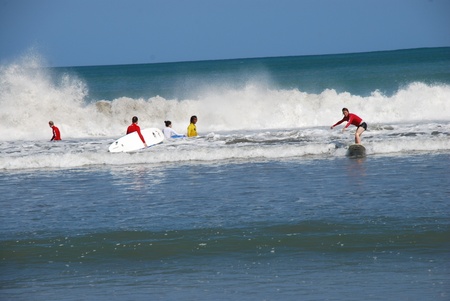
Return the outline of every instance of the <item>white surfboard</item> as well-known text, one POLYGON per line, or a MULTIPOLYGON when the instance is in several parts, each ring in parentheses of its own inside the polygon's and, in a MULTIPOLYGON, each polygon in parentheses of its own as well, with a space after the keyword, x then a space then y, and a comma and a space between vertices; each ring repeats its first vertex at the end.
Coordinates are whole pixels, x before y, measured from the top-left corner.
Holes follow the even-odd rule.
MULTIPOLYGON (((109 148, 109 152, 129 152, 138 150, 144 148, 144 144, 140 138, 137 132, 133 132, 120 138, 112 143, 109 148)), ((146 129, 140 130, 148 147, 161 143, 164 140, 164 136, 161 130, 156 128, 148 128, 146 129)))
POLYGON ((360 144, 354 144, 349 146, 347 154, 350 157, 358 158, 365 157, 366 155, 366 150, 364 146, 360 144))

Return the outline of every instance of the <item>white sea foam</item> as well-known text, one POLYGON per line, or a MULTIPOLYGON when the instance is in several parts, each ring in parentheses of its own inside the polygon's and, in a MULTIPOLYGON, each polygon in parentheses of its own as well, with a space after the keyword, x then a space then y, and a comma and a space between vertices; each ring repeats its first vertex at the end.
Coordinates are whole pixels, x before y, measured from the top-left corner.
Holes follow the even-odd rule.
POLYGON ((389 97, 375 90, 368 98, 328 89, 319 94, 306 93, 296 89, 288 90, 271 88, 266 84, 247 84, 243 89, 220 89, 220 93, 216 93, 214 87, 209 87, 195 99, 165 99, 157 95, 147 99, 119 98, 109 101, 87 102, 89 93, 83 80, 67 75, 57 78, 47 69, 40 68, 39 60, 35 58, 28 61, 1 67, 0 72, 0 138, 1 144, 0 169, 76 167, 80 166, 102 164, 165 163, 178 162, 263 159, 317 156, 345 156, 345 147, 353 141, 354 127, 342 134, 338 128, 330 131, 329 127, 341 118, 341 108, 346 107, 360 116, 369 124, 369 129, 362 137, 369 154, 423 151, 450 151, 450 85, 429 85, 419 82, 413 83, 389 97), (184 133, 190 116, 196 114, 199 118, 197 126, 201 138, 168 142, 135 154, 110 154, 106 151, 112 141, 123 135, 133 115, 139 115, 141 128, 154 127, 162 128, 164 120, 170 119, 176 132, 184 133), (48 120, 53 120, 60 129, 63 141, 50 144, 51 130, 48 126, 48 120))
MULTIPOLYGON (((187 138, 170 141, 165 141, 161 144, 133 153, 124 153, 112 154, 107 151, 108 147, 115 139, 102 137, 83 139, 65 140, 57 142, 47 142, 23 140, 0 143, 0 170, 56 168, 72 168, 97 165, 164 164, 196 164, 200 163, 217 164, 223 162, 228 162, 295 159, 307 160, 312 159, 323 159, 346 156, 347 146, 353 142, 353 130, 343 134, 338 130, 333 131, 325 127, 314 127, 301 129, 284 129, 260 131, 247 131, 243 133, 239 131, 210 133, 205 136, 194 138, 187 138)), ((450 148, 450 122, 445 123, 427 123, 413 126, 409 124, 395 125, 391 128, 385 129, 381 128, 368 131, 363 135, 363 142, 366 147, 368 155, 401 155, 417 153, 448 152, 450 148)))

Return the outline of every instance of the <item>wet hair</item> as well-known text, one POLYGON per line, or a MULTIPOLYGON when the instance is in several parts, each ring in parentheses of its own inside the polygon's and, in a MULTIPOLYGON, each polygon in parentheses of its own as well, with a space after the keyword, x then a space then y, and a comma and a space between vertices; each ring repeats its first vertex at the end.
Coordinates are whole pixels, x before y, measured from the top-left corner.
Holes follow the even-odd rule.
POLYGON ((190 121, 192 124, 195 118, 196 119, 198 118, 196 117, 198 116, 195 115, 191 116, 190 121))
POLYGON ((171 121, 164 121, 166 127, 167 127, 171 125, 171 121))
POLYGON ((133 116, 132 119, 132 123, 134 123, 138 122, 138 117, 137 116, 133 116))

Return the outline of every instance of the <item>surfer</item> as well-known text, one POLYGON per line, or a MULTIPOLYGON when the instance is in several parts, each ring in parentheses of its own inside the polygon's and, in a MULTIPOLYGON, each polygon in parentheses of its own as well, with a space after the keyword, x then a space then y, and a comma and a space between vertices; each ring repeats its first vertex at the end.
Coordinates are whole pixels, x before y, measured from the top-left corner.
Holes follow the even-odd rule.
POLYGON ((349 112, 348 108, 344 108, 343 107, 342 112, 344 115, 343 119, 339 121, 331 127, 331 129, 345 121, 347 121, 346 125, 342 130, 343 133, 347 127, 351 124, 355 125, 357 128, 355 134, 355 141, 356 145, 361 143, 361 139, 360 137, 362 133, 366 130, 367 130, 367 124, 360 117, 355 114, 349 112))
POLYGON ((190 123, 187 129, 187 136, 189 137, 193 137, 197 136, 196 123, 198 119, 197 120, 197 116, 193 115, 190 119, 190 123))
POLYGON ((58 128, 58 127, 55 126, 53 121, 49 121, 49 125, 52 129, 52 131, 53 135, 50 141, 54 141, 61 140, 60 132, 58 128))
POLYGON ((178 134, 175 130, 172 129, 172 122, 170 121, 164 121, 165 125, 165 127, 163 130, 163 131, 165 138, 169 139, 170 138, 178 138, 185 137, 185 135, 178 134))
POLYGON ((137 132, 140 138, 144 144, 145 147, 147 147, 147 145, 144 138, 141 133, 139 125, 137 124, 138 122, 138 117, 134 116, 132 118, 132 123, 127 129, 126 135, 127 133, 127 135, 133 132, 137 132))

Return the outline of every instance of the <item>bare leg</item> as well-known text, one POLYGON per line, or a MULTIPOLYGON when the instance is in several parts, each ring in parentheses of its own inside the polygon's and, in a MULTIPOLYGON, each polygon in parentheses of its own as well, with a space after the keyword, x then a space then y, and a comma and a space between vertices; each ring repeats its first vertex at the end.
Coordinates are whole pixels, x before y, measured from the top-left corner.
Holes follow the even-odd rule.
POLYGON ((355 133, 355 142, 356 144, 360 144, 361 142, 361 137, 360 139, 361 134, 365 131, 363 127, 358 127, 355 133))

